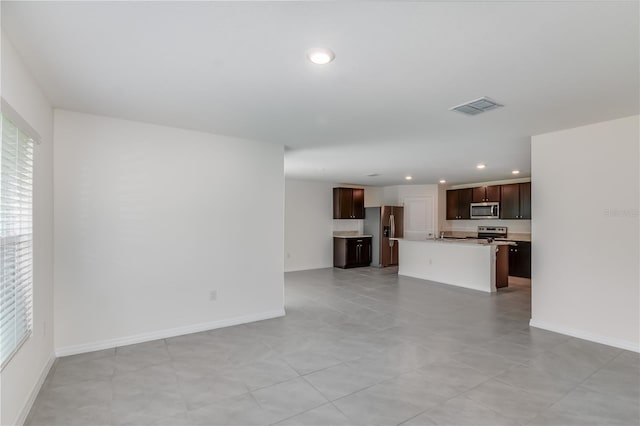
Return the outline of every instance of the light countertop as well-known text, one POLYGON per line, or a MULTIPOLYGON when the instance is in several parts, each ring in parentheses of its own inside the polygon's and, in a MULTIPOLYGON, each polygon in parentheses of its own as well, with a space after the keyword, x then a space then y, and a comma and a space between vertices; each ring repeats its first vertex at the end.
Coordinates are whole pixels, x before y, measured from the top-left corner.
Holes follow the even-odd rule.
MULTIPOLYGON (((531 242, 531 233, 508 233, 506 238, 497 238, 496 240, 504 241, 504 240, 508 241, 531 242)), ((473 237, 477 237, 477 232, 455 231, 444 231, 446 237, 455 237, 460 238, 473 237)))
POLYGON ((336 238, 343 238, 347 239, 358 238, 370 238, 373 236, 364 234, 355 235, 345 234, 347 235, 342 234, 336 235, 334 233, 333 237, 336 238))
POLYGON ((496 240, 490 243, 483 239, 414 239, 394 238, 390 238, 390 240, 403 241, 419 242, 441 244, 455 244, 481 246, 492 246, 511 245, 515 245, 515 243, 510 241, 496 240))

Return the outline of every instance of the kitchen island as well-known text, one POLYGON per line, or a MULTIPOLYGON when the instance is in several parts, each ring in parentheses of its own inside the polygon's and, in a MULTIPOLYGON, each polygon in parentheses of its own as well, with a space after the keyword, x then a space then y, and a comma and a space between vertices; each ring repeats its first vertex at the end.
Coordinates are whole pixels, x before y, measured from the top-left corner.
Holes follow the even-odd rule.
POLYGON ((496 241, 489 243, 485 240, 453 239, 424 239, 420 240, 404 239, 397 239, 399 247, 399 257, 400 261, 398 274, 486 292, 496 292, 497 287, 505 286, 508 273, 508 246, 513 243, 502 241, 496 241))

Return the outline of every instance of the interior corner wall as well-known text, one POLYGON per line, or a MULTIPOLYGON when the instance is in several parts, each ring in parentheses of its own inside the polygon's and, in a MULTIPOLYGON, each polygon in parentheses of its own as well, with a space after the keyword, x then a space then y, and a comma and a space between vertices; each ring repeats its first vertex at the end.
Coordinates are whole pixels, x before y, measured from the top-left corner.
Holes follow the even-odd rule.
POLYGON ((283 146, 56 109, 54 117, 55 127, 54 181, 55 196, 55 345, 57 354, 64 355, 117 346, 283 315, 284 189, 283 146))
POLYGON ((21 61, 17 53, 5 34, 1 36, 1 95, 7 102, 41 137, 41 144, 35 146, 34 156, 33 207, 33 239, 34 243, 33 286, 33 331, 31 336, 9 362, 0 374, 0 424, 5 425, 21 424, 28 412, 43 380, 53 361, 53 176, 53 113, 51 105, 21 61))
POLYGON ((333 267, 333 246, 332 235, 334 223, 333 219, 333 190, 334 184, 323 182, 290 179, 286 179, 285 190, 285 271, 292 271, 333 267))
POLYGON ((638 260, 640 256, 639 196, 640 188, 640 115, 532 137, 532 326, 543 328, 577 337, 636 351, 640 350, 640 277, 638 260))

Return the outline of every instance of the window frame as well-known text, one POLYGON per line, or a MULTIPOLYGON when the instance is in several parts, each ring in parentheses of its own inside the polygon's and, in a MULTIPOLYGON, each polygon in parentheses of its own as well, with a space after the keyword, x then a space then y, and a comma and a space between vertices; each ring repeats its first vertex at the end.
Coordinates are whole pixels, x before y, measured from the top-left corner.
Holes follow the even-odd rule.
MULTIPOLYGON (((30 139, 32 144, 31 148, 31 164, 30 175, 31 181, 29 197, 31 205, 30 218, 30 228, 28 233, 22 232, 11 238, 20 239, 27 235, 30 237, 30 257, 28 258, 30 262, 30 276, 28 286, 29 295, 31 299, 27 322, 28 323, 27 330, 21 338, 15 342, 15 345, 10 352, 6 355, 5 359, 0 359, 0 372, 3 371, 24 345, 33 335, 35 311, 34 310, 34 288, 35 252, 34 247, 35 243, 34 226, 34 201, 36 146, 41 143, 41 138, 39 134, 8 104, 4 98, 0 98, 0 120, 6 119, 12 122, 16 129, 30 139)), ((0 150, 3 145, 0 139, 0 150)), ((16 287, 13 291, 17 291, 16 287)))

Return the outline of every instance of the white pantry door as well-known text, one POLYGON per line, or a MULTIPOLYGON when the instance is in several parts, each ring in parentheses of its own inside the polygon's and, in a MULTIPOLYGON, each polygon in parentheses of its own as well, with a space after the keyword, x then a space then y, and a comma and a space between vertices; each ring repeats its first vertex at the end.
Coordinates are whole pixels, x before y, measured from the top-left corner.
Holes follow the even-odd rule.
POLYGON ((404 238, 411 239, 424 239, 434 236, 434 206, 433 197, 428 196, 426 197, 412 197, 404 199, 404 238))

